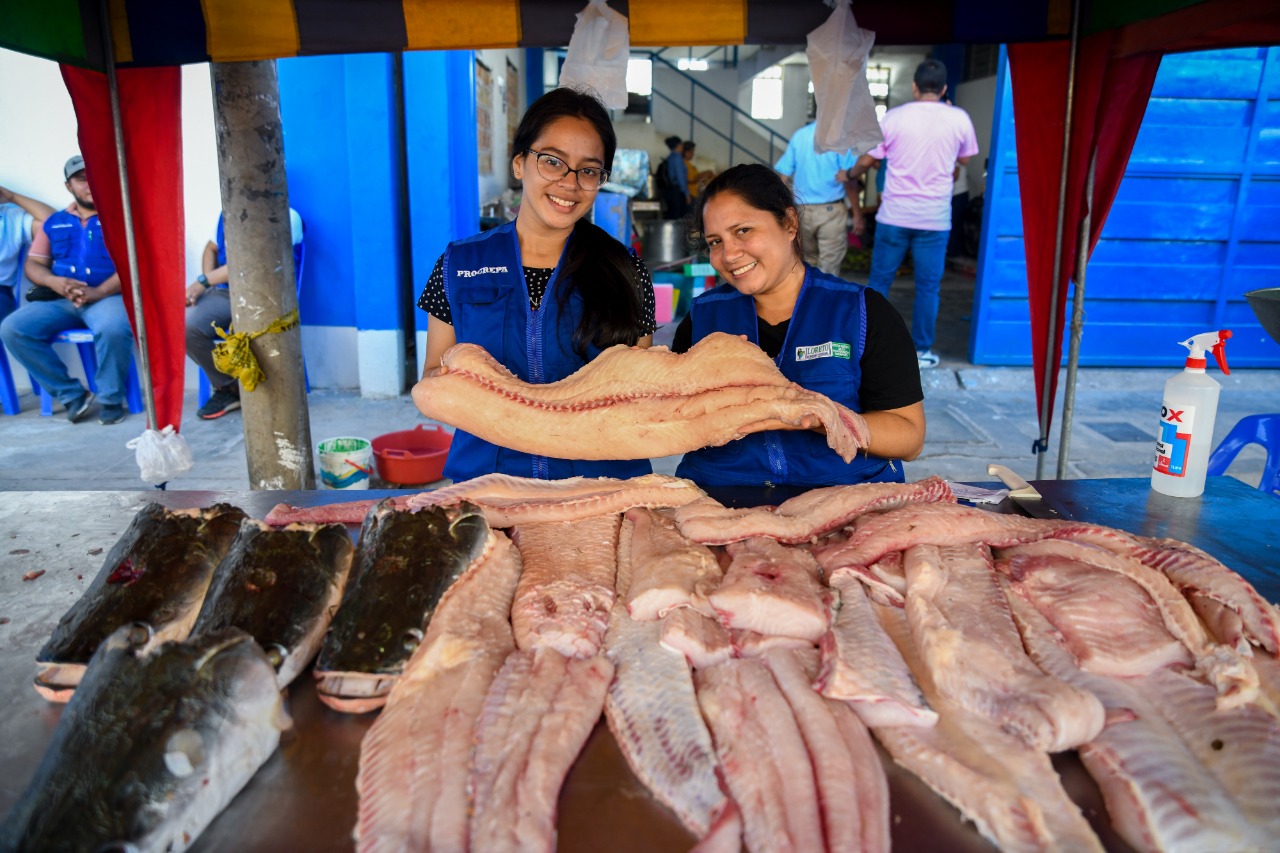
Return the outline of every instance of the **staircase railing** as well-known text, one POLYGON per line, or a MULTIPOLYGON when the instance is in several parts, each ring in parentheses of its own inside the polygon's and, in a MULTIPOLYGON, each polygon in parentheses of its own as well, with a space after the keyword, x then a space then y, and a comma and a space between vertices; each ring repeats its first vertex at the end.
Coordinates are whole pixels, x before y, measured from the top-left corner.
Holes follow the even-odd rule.
MULTIPOLYGON (((735 151, 741 151, 753 161, 771 166, 785 149, 789 138, 756 119, 741 108, 655 52, 648 52, 648 58, 655 64, 660 63, 687 80, 690 86, 688 107, 654 87, 650 102, 650 117, 652 113, 653 99, 660 99, 678 111, 689 116, 691 138, 696 126, 729 143, 729 164, 743 162, 734 158, 735 151), (698 116, 695 111, 698 93, 724 105, 731 112, 727 133, 698 116), (748 124, 759 130, 768 142, 768 156, 763 156, 754 148, 740 141, 736 133, 739 122, 748 124)), ((751 140, 758 144, 761 140, 751 140)))

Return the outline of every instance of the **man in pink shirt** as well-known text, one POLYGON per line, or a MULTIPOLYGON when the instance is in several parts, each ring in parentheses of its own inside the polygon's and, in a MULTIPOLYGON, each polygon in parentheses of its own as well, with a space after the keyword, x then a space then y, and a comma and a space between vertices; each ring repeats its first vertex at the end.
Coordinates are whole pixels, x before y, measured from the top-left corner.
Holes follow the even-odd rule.
POLYGON ((931 58, 918 65, 913 78, 913 102, 890 109, 880 121, 885 142, 860 157, 854 167, 838 177, 845 181, 856 180, 880 160, 888 160, 885 185, 876 219, 875 239, 868 285, 885 296, 909 249, 913 259, 915 286, 911 331, 921 369, 936 367, 939 357, 932 352, 941 281, 951 224, 951 201, 956 165, 967 163, 978 151, 974 127, 966 112, 941 101, 947 89, 945 65, 931 58))

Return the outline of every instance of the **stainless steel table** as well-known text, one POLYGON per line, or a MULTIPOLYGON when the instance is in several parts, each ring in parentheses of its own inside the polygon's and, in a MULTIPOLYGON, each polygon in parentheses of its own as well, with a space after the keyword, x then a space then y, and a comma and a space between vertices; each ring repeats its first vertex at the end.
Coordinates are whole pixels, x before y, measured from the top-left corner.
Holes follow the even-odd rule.
MULTIPOLYGON (((35 656, 66 609, 80 596, 137 510, 151 500, 176 509, 227 501, 260 518, 280 500, 297 505, 317 505, 407 492, 179 492, 133 491, 129 492, 8 492, 0 503, 0 621, 0 678, 0 816, 7 813, 33 774, 60 717, 61 707, 44 702, 31 687, 35 656), (23 574, 44 570, 44 575, 24 582, 23 574)), ((296 725, 277 752, 198 841, 195 850, 348 850, 357 805, 354 786, 360 742, 375 715, 341 715, 319 704, 310 676, 303 674, 290 689, 289 706, 296 725)), ((1171 535, 1198 544, 1250 578, 1272 601, 1280 597, 1280 573, 1274 531, 1280 528, 1280 503, 1237 482, 1214 477, 1204 499, 1178 502, 1148 493, 1145 480, 1046 481, 1036 484, 1049 502, 1066 516, 1120 527, 1147 535, 1171 535)), ((561 850, 659 851, 688 849, 693 840, 667 810, 655 802, 629 771, 605 725, 599 725, 571 771, 560 800, 559 837, 561 850)), ((987 851, 991 847, 947 805, 916 779, 886 759, 893 801, 895 848, 987 851)), ((1054 758, 1069 792, 1095 821, 1109 851, 1127 850, 1107 827, 1099 793, 1072 753, 1054 758)), ((717 496, 743 505, 781 502, 788 492, 738 492, 717 496)))

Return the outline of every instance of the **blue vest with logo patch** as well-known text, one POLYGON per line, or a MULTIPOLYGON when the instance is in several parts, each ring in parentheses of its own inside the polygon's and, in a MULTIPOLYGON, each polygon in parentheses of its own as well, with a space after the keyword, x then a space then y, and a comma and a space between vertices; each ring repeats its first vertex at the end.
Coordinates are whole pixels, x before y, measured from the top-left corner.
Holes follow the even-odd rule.
MULTIPOLYGON (((536 312, 531 307, 513 221, 491 230, 453 243, 445 251, 442 270, 457 342, 478 344, 525 382, 540 384, 563 380, 599 354, 601 349, 589 345, 585 361, 573 350, 572 339, 583 310, 581 296, 575 292, 561 309, 559 294, 568 283, 561 280, 559 263, 536 312)), ((502 447, 456 429, 443 474, 458 482, 493 472, 539 479, 561 479, 575 476, 627 478, 651 473, 650 460, 589 461, 537 456, 502 447)))
MULTIPOLYGON (((860 361, 865 348, 866 328, 864 287, 826 274, 806 265, 806 274, 777 363, 782 373, 790 380, 859 412, 860 361)), ((861 454, 847 464, 827 445, 825 437, 811 430, 775 430, 751 434, 720 447, 706 448, 686 454, 675 473, 705 486, 759 486, 766 485, 821 486, 870 482, 903 482, 902 462, 861 454)), ((693 300, 691 311, 693 343, 716 331, 747 336, 748 340, 759 344, 755 301, 725 283, 693 300)))
POLYGON ((56 275, 83 281, 94 288, 116 273, 116 268, 109 254, 102 235, 99 217, 95 214, 84 223, 76 214, 63 210, 54 213, 45 221, 43 228, 51 243, 52 272, 56 275))

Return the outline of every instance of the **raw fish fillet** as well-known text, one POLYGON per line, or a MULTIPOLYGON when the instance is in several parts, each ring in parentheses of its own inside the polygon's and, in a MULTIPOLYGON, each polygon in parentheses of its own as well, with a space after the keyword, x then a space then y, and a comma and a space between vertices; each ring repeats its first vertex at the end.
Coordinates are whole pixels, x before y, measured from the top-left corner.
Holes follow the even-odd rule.
POLYGON ((937 721, 937 714, 929 706, 904 660, 877 620, 861 583, 852 573, 842 570, 831 578, 831 585, 840 595, 840 604, 831 629, 821 640, 822 665, 814 687, 827 697, 846 701, 867 726, 894 725, 933 726, 937 721))
POLYGON ((1028 658, 985 546, 966 545, 952 547, 914 546, 905 553, 904 563, 908 585, 905 611, 915 647, 938 692, 956 704, 1025 739, 1031 747, 1055 753, 1092 740, 1104 723, 1104 709, 1096 696, 1045 674, 1028 658))
POLYGON ((626 601, 631 618, 642 621, 659 619, 677 607, 692 607, 707 615, 715 615, 707 597, 720 583, 724 573, 715 557, 707 546, 688 541, 665 514, 646 509, 631 509, 625 515, 634 526, 630 556, 633 567, 633 576, 626 601))
POLYGON ((556 808, 561 786, 602 712, 607 689, 613 675, 613 666, 604 655, 583 659, 567 658, 551 647, 511 652, 495 678, 476 726, 474 760, 468 788, 471 795, 470 848, 479 851, 554 850, 556 808))
POLYGON ((694 673, 698 701, 709 726, 731 795, 742 813, 744 843, 750 851, 806 851, 823 849, 824 839, 812 764, 805 743, 790 707, 761 659, 734 659, 694 673))
POLYGON ((462 850, 468 848, 468 782, 475 724, 497 671, 515 646, 508 617, 520 569, 519 554, 504 534, 494 531, 486 552, 445 592, 423 640, 362 743, 358 775, 359 813, 355 835, 359 851, 462 850))
POLYGON ((1277 835, 1277 780, 1280 775, 1274 719, 1252 707, 1221 712, 1216 709, 1214 689, 1167 670, 1144 678, 1117 678, 1089 673, 1076 667, 1071 652, 1060 644, 1053 626, 1031 605, 1015 596, 1009 599, 1031 656, 1048 672, 1091 691, 1101 699, 1113 718, 1092 742, 1079 747, 1080 758, 1102 791, 1114 829, 1137 850, 1188 851, 1272 849, 1277 835), (1245 788, 1239 803, 1221 782, 1223 773, 1245 788), (1211 764, 1196 755, 1195 743, 1211 764), (1247 816, 1242 806, 1247 804, 1254 814, 1247 816))
POLYGON ((523 650, 554 648, 567 657, 589 658, 599 654, 615 596, 615 585, 619 516, 611 514, 576 521, 522 524, 513 531, 512 539, 521 553, 523 569, 510 615, 517 646, 523 650))
POLYGON ((659 801, 671 809, 697 838, 705 837, 727 809, 737 810, 721 787, 717 773, 719 765, 708 729, 699 709, 690 668, 683 655, 660 646, 662 622, 636 620, 629 616, 624 602, 635 576, 627 553, 634 553, 632 521, 624 523, 619 549, 618 598, 612 611, 604 651, 614 666, 614 676, 606 695, 605 711, 610 730, 633 771, 659 801))
POLYGON ((664 347, 641 348, 618 345, 610 347, 566 379, 544 384, 524 382, 477 345, 460 342, 444 353, 441 366, 431 368, 413 388, 414 402, 425 415, 502 446, 533 454, 578 459, 643 459, 673 455, 727 443, 750 433, 822 422, 829 446, 848 463, 871 440, 862 415, 789 381, 759 347, 734 335, 713 332, 679 355, 664 347))
POLYGON ((888 782, 882 765, 865 727, 847 707, 823 698, 811 688, 814 655, 810 651, 777 650, 766 653, 764 659, 795 716, 813 764, 827 851, 871 852, 890 850, 890 817, 888 782))
POLYGON ((819 565, 806 550, 784 546, 770 539, 760 537, 730 544, 726 549, 732 560, 721 584, 709 597, 722 622, 729 628, 751 630, 763 634, 798 638, 816 642, 829 628, 831 599, 830 591, 821 584, 819 565))
POLYGON ((673 514, 682 533, 691 540, 710 545, 720 545, 759 536, 769 537, 785 544, 803 543, 848 524, 861 515, 917 503, 938 502, 956 502, 948 484, 939 477, 931 477, 915 483, 873 483, 815 488, 788 500, 774 508, 763 507, 736 509, 727 508, 709 497, 683 505, 673 514))
POLYGON ((662 621, 660 644, 665 648, 683 655, 693 668, 705 668, 733 657, 734 651, 730 633, 718 621, 691 608, 679 608, 667 614, 662 621))
POLYGON ((913 672, 931 706, 940 714, 936 727, 885 726, 873 728, 873 733, 898 763, 914 774, 975 824, 980 833, 1003 851, 1103 851, 1101 844, 1074 802, 1069 798, 1047 754, 1028 746, 1024 740, 952 703, 937 691, 915 648, 903 609, 874 605, 876 614, 913 672))
POLYGON ((1013 593, 1027 599, 1060 633, 1081 669, 1098 674, 1126 677, 1144 675, 1167 666, 1193 667, 1194 660, 1187 648, 1166 629, 1163 615, 1146 591, 1126 577, 1058 555, 1037 555, 1038 544, 1004 549, 996 567, 1011 579, 1013 593))

